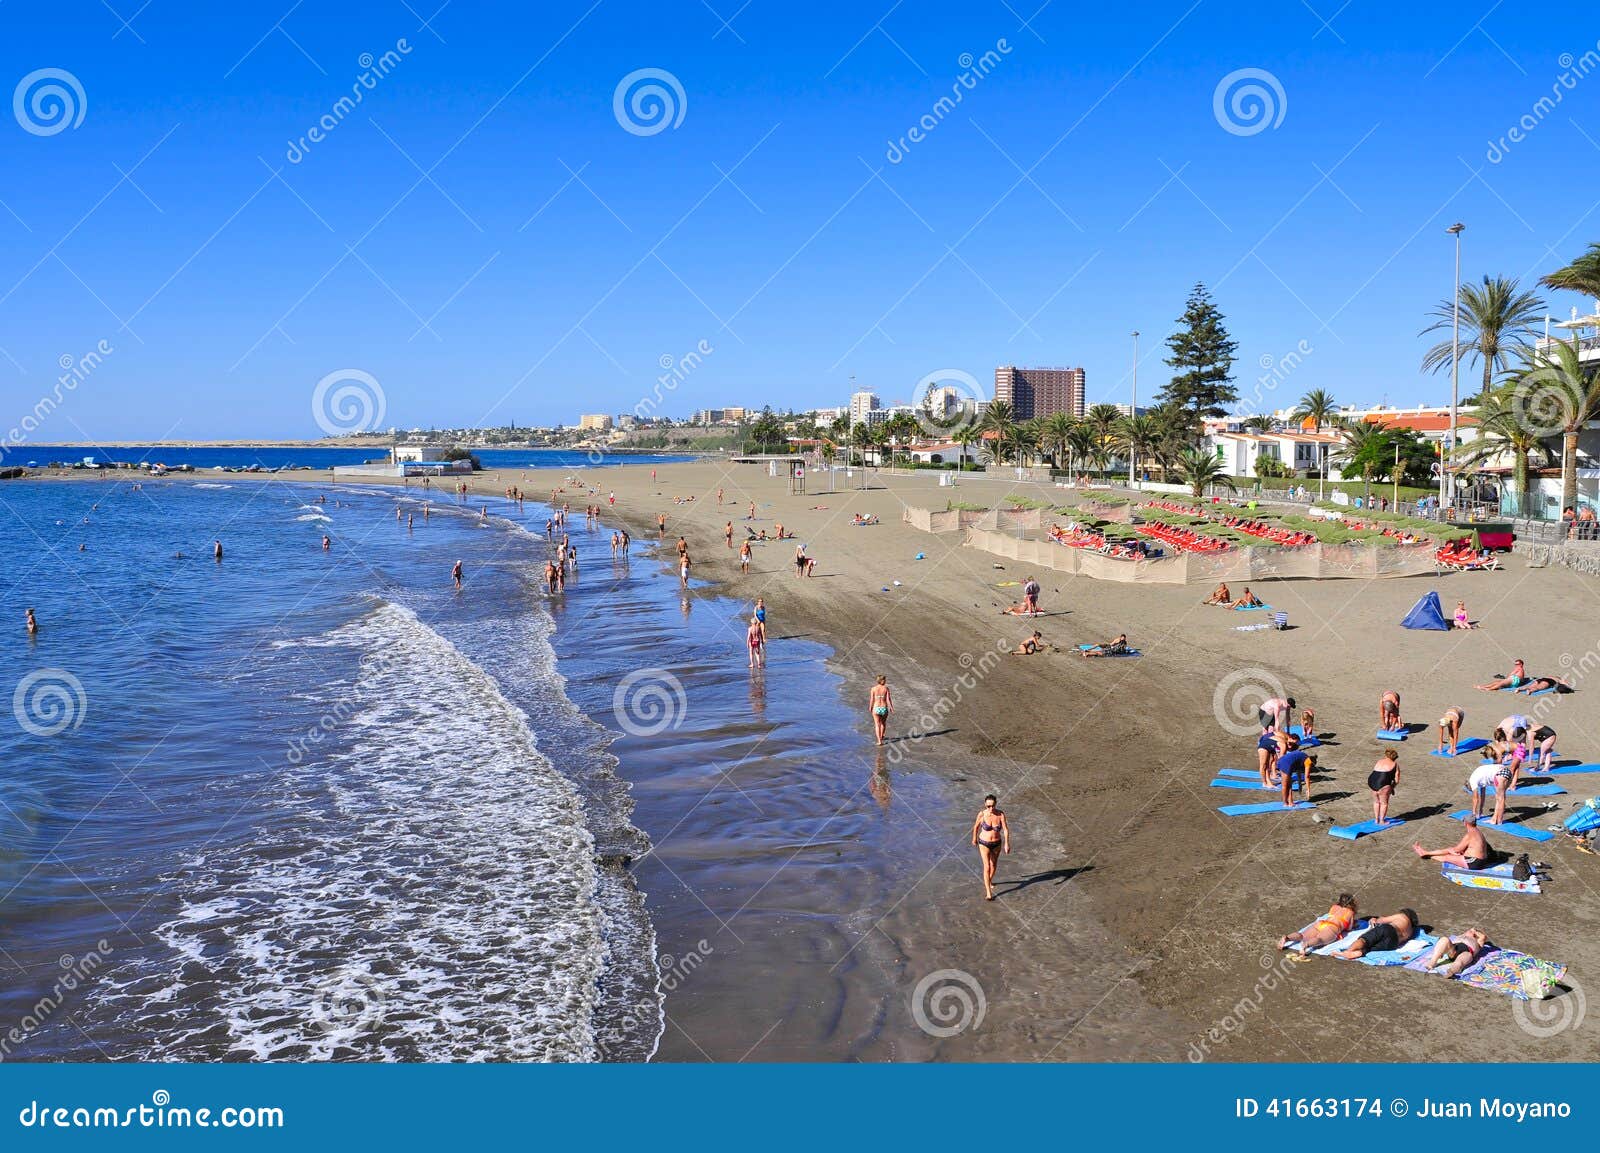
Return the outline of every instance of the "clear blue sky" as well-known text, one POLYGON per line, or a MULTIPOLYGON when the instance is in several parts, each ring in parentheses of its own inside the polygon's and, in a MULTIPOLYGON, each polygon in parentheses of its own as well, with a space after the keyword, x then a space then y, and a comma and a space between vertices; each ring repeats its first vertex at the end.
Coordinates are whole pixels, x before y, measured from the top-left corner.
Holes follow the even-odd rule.
MULTIPOLYGON (((928 372, 960 368, 989 385, 1002 363, 1084 365, 1091 399, 1126 400, 1132 328, 1143 331, 1142 397, 1163 384, 1162 343, 1195 280, 1208 282, 1240 346, 1239 387, 1250 393, 1262 359, 1312 349, 1268 402, 1287 402, 1318 386, 1347 401, 1442 401, 1449 381, 1418 374, 1425 311, 1451 289, 1450 222, 1465 220, 1463 277, 1503 272, 1531 282, 1600 237, 1600 68, 1541 117, 1534 105, 1600 34, 1544 7, 1340 1, 1110 5, 974 0, 963 4, 569 1, 489 6, 431 0, 180 5, 171 0, 14 0, 0 8, 0 74, 8 87, 41 67, 71 72, 86 95, 81 124, 47 136, 0 123, 0 378, 9 428, 52 386, 62 356, 80 357, 105 339, 114 350, 31 439, 317 435, 311 392, 327 373, 358 368, 379 380, 390 425, 573 422, 580 411, 630 411, 652 388, 661 362, 707 342, 714 350, 664 403, 668 414, 731 403, 803 407, 843 402, 850 377, 898 401, 928 372), (624 132, 612 110, 617 82, 642 67, 670 71, 687 94, 681 123, 650 136, 624 132), (1284 92, 1282 121, 1250 136, 1225 132, 1212 110, 1218 81, 1245 67, 1271 72, 1284 92), (404 38, 410 51, 296 164, 285 154, 359 80, 362 53, 381 54, 404 38), (896 164, 885 153, 956 84, 965 52, 978 57, 1004 40, 1010 51, 896 164), (1485 153, 1526 114, 1539 123, 1494 164, 1485 153)), ((1555 315, 1587 302, 1555 294, 1555 315)))

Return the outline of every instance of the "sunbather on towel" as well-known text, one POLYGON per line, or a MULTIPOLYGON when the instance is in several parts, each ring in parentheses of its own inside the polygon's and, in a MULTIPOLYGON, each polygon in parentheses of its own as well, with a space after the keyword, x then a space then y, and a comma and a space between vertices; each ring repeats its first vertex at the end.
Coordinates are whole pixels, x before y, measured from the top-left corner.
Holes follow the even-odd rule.
POLYGON ((1231 594, 1228 586, 1225 582, 1218 585, 1209 598, 1200 603, 1204 605, 1216 605, 1227 606, 1231 604, 1231 594))
POLYGON ((1079 650, 1084 657, 1099 657, 1125 655, 1130 651, 1125 633, 1121 633, 1111 641, 1095 645, 1079 650))
POLYGON ((1564 679, 1542 676, 1529 680, 1511 690, 1517 694, 1532 694, 1559 687, 1568 687, 1564 679))
POLYGON ((1497 861, 1497 854, 1489 845, 1478 827, 1478 818, 1469 814, 1464 820, 1465 828, 1463 837, 1455 844, 1449 847, 1433 850, 1424 850, 1419 842, 1412 845, 1413 850, 1420 858, 1437 860, 1444 864, 1471 870, 1480 870, 1491 866, 1497 861))
POLYGON ((1230 606, 1236 610, 1248 608, 1262 607, 1263 603, 1246 585, 1240 598, 1230 606))
POLYGON ((1524 661, 1520 658, 1514 661, 1511 674, 1503 677, 1498 677, 1485 684, 1474 686, 1481 691, 1495 691, 1506 688, 1517 688, 1528 682, 1524 661))
POLYGON ((1402 908, 1399 912, 1374 919, 1366 931, 1352 943, 1349 948, 1336 954, 1339 958, 1355 960, 1367 953, 1397 950, 1415 936, 1418 923, 1418 915, 1410 908, 1402 908))
POLYGON ((1293 944, 1301 944, 1301 957, 1317 948, 1333 943, 1350 931, 1354 924, 1357 913, 1357 903, 1355 897, 1348 893, 1341 893, 1327 913, 1318 918, 1310 928, 1290 933, 1280 938, 1277 945, 1278 950, 1286 949, 1293 944))
POLYGON ((1442 936, 1436 943, 1428 959, 1428 969, 1433 970, 1444 964, 1443 975, 1451 979, 1456 978, 1483 956, 1488 944, 1486 935, 1481 929, 1472 928, 1459 936, 1442 936))

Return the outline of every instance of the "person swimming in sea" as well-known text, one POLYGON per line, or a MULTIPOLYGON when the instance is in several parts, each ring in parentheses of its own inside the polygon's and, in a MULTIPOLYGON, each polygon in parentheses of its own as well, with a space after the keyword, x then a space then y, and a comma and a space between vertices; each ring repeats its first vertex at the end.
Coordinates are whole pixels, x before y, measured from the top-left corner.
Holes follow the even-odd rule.
POLYGON ((30 607, 25 609, 25 627, 28 634, 32 636, 37 634, 39 628, 34 609, 30 607))
POLYGON ((997 797, 993 794, 985 795, 983 808, 974 820, 971 835, 972 843, 979 848, 983 866, 983 879, 986 901, 994 901, 993 881, 1000 854, 1010 852, 1008 823, 1004 812, 998 808, 997 797))
POLYGON ((872 715, 877 745, 885 745, 887 720, 891 713, 893 707, 891 690, 887 684, 887 676, 879 675, 869 693, 869 707, 872 715))

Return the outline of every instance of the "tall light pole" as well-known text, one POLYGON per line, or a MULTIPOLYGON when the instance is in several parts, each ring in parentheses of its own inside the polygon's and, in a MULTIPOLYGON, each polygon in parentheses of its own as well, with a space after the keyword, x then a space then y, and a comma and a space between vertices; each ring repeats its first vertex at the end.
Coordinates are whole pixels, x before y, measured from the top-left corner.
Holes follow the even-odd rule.
MULTIPOLYGON (((1130 429, 1137 416, 1137 372, 1139 361, 1138 341, 1140 334, 1139 330, 1132 330, 1133 346, 1132 383, 1130 402, 1130 429)), ((1135 469, 1136 448, 1130 436, 1129 451, 1129 483, 1130 489, 1136 487, 1135 469)))
POLYGON ((1446 503, 1453 508, 1455 501, 1455 477, 1449 465, 1449 454, 1453 452, 1458 441, 1459 357, 1460 301, 1459 302, 1461 237, 1465 224, 1458 222, 1446 229, 1455 239, 1452 347, 1451 399, 1449 439, 1447 452, 1441 457, 1441 485, 1446 494, 1446 503))

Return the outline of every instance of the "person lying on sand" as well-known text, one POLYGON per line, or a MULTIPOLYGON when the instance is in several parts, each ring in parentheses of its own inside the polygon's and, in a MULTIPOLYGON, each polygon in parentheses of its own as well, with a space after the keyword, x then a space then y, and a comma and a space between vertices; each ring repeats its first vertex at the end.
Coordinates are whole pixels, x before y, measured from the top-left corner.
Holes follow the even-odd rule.
POLYGON ((1119 633, 1116 638, 1108 642, 1098 644, 1079 650, 1084 657, 1100 657, 1124 655, 1130 651, 1125 633, 1119 633))
POLYGON ((1454 979, 1482 957, 1487 948, 1487 936, 1481 929, 1471 928, 1458 937, 1443 936, 1435 944, 1427 962, 1428 969, 1435 970, 1444 965, 1443 976, 1454 979))
POLYGON ((1041 632, 1034 630, 1030 637, 1024 639, 1015 649, 1011 650, 1013 655, 1032 655, 1042 652, 1048 647, 1042 640, 1041 632))
POLYGON ((1512 690, 1514 694, 1533 694, 1555 688, 1566 688, 1570 687, 1564 679, 1541 676, 1529 680, 1526 684, 1517 687, 1512 690))
POLYGON ((879 519, 876 514, 871 514, 864 516, 859 513, 853 515, 852 525, 861 526, 875 525, 879 523, 879 519))
POLYGON ((1230 606, 1236 610, 1250 608, 1261 607, 1264 603, 1246 586, 1240 598, 1230 606))
POLYGON ((1419 842, 1413 844, 1412 849, 1421 859, 1430 859, 1461 868, 1476 870, 1487 868, 1495 863, 1497 856, 1478 827, 1478 818, 1469 814, 1464 820, 1465 828, 1463 837, 1452 846, 1433 850, 1425 850, 1419 842))
POLYGON ((1409 908, 1402 908, 1399 912, 1373 919, 1367 930, 1351 944, 1349 948, 1334 955, 1343 959, 1356 960, 1368 952, 1380 952, 1397 950, 1415 936, 1418 923, 1418 915, 1409 908))
POLYGON ((1006 608, 1000 610, 1002 614, 1016 615, 1021 616, 1037 616, 1041 614, 1035 610, 1030 610, 1027 606, 1026 602, 1015 602, 1006 608))
POLYGON ((1279 938, 1277 948, 1283 951, 1295 943, 1301 946, 1300 956, 1305 956, 1312 950, 1336 942, 1353 928, 1358 909, 1356 898, 1348 893, 1341 893, 1327 913, 1318 918, 1312 926, 1306 929, 1290 933, 1279 938))
POLYGON ((1524 661, 1520 658, 1514 661, 1511 674, 1503 677, 1498 677, 1485 684, 1475 685, 1477 689, 1484 691, 1495 691, 1507 688, 1516 688, 1527 683, 1528 679, 1526 675, 1524 661))
POLYGON ((1226 606, 1231 604, 1231 593, 1227 584, 1224 582, 1219 584, 1207 600, 1201 601, 1202 605, 1217 605, 1226 606))

